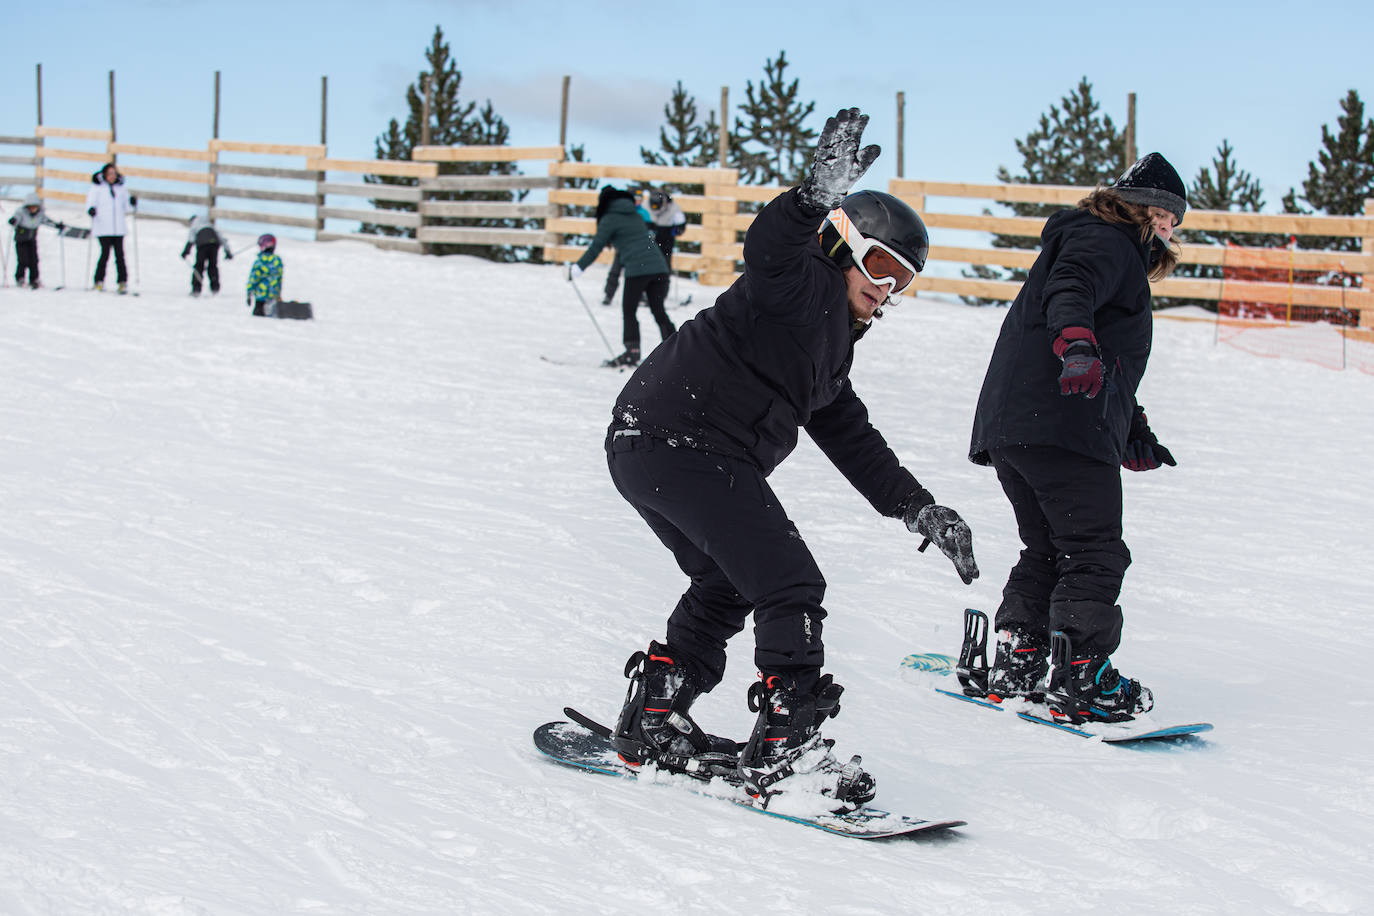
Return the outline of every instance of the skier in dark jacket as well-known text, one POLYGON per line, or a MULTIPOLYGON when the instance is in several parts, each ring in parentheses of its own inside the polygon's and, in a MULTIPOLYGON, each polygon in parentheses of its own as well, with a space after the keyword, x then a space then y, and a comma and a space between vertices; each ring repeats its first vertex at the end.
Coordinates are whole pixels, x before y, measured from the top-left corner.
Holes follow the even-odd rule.
POLYGON ((608 186, 601 190, 597 211, 597 232, 590 247, 578 261, 569 267, 568 280, 573 281, 594 261, 604 247, 611 244, 624 265, 625 280, 622 301, 624 353, 607 361, 608 366, 635 366, 640 361, 640 336, 636 312, 641 296, 647 294, 648 305, 664 340, 674 333, 675 327, 667 315, 664 305, 669 286, 667 264, 635 204, 633 194, 608 186))
POLYGON ((994 623, 999 636, 986 690, 994 699, 1044 696, 1055 716, 1072 721, 1124 721, 1153 707, 1153 695, 1137 681, 1119 676, 1108 658, 1119 647, 1123 617, 1116 603, 1130 555, 1122 538, 1121 466, 1138 472, 1177 462, 1153 435, 1135 396, 1149 357, 1152 335, 1150 280, 1166 277, 1178 259, 1170 237, 1186 211, 1186 190, 1172 166, 1156 152, 1138 161, 1111 186, 1098 189, 1072 209, 1051 215, 1042 234, 1042 249, 1003 324, 983 383, 973 426, 970 457, 977 464, 992 465, 1013 509, 1025 548, 1010 573, 994 623))
POLYGON ((37 245, 37 233, 41 225, 52 226, 60 232, 65 228, 63 223, 53 221, 44 211, 40 197, 35 193, 30 193, 25 198, 21 207, 7 222, 13 227, 13 237, 16 253, 16 264, 15 281, 18 286, 28 285, 33 289, 39 289, 39 261, 37 245))
POLYGON ((967 583, 978 575, 968 527, 953 510, 940 506, 902 465, 869 419, 848 378, 855 344, 884 304, 910 284, 924 263, 929 238, 917 214, 894 197, 876 192, 847 193, 878 155, 878 146, 858 147, 867 117, 851 108, 826 121, 809 175, 800 188, 784 192, 757 215, 745 239, 743 276, 646 359, 617 397, 607 438, 608 466, 616 487, 671 552, 691 581, 667 622, 666 641, 632 655, 626 669, 630 690, 613 735, 625 759, 703 776, 725 772, 742 779, 753 795, 818 792, 831 810, 851 809, 874 797, 874 780, 854 761, 842 766, 819 733, 822 722, 836 713, 842 688, 822 672, 825 579, 765 478, 794 448, 802 428, 874 509, 937 542, 967 583), (752 612, 759 677, 748 698, 758 716, 749 743, 737 756, 734 743, 705 734, 688 716, 692 702, 722 681, 727 640, 741 630, 752 612))
POLYGON ((180 256, 183 260, 189 256, 194 248, 196 256, 191 276, 191 296, 198 296, 202 290, 202 278, 208 279, 211 294, 217 294, 220 290, 218 256, 220 248, 224 247, 226 261, 233 258, 227 241, 208 218, 197 214, 191 218, 186 242, 180 256))

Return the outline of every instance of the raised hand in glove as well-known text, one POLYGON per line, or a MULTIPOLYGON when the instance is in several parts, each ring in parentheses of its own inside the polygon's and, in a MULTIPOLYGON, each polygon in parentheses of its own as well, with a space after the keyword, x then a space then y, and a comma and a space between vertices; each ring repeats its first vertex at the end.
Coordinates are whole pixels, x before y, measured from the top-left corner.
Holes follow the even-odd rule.
POLYGON ((576 263, 570 263, 568 267, 566 279, 570 282, 574 281, 583 273, 583 269, 576 263))
POLYGON ((1157 469, 1163 464, 1176 467, 1177 462, 1167 448, 1160 444, 1148 425, 1147 418, 1142 407, 1137 405, 1134 411, 1126 445, 1122 460, 1122 466, 1133 471, 1143 471, 1157 469))
POLYGON ((1080 327, 1069 327, 1063 329, 1052 345, 1054 354, 1062 360, 1062 368, 1059 378, 1061 395, 1083 394, 1089 399, 1096 398, 1103 386, 1104 368, 1099 354, 1097 342, 1091 329, 1080 327))
POLYGON ((798 193, 798 200, 805 207, 819 213, 827 213, 839 205, 853 186, 879 156, 880 146, 872 145, 860 149, 861 136, 869 120, 868 115, 861 115, 858 108, 841 109, 835 116, 828 118, 817 143, 811 168, 798 193))
POLYGON ((922 535, 925 539, 917 550, 922 551, 932 542, 952 561, 964 584, 969 584, 980 575, 973 553, 971 529, 955 510, 931 502, 924 505, 914 504, 908 507, 903 519, 909 531, 922 535))

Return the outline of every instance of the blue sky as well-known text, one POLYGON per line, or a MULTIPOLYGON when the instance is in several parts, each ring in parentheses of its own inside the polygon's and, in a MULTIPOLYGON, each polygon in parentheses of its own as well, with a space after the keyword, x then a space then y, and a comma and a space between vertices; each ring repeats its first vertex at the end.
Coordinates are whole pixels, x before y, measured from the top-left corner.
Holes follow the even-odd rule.
POLYGON ((6 40, 0 67, 0 134, 29 134, 34 121, 35 64, 43 63, 45 124, 66 127, 108 126, 107 71, 116 70, 118 135, 125 142, 201 149, 210 135, 214 71, 222 72, 221 137, 238 140, 313 143, 319 140, 320 76, 329 76, 329 154, 343 158, 369 158, 389 118, 404 115, 404 88, 417 77, 434 25, 442 25, 462 74, 465 99, 491 102, 511 126, 514 145, 556 145, 562 76, 572 76, 569 138, 599 162, 637 163, 639 145, 656 146, 662 110, 677 79, 695 96, 702 112, 718 107, 721 86, 729 86, 732 108, 743 100, 747 81, 760 82, 765 61, 784 49, 804 97, 817 101, 812 127, 839 107, 858 105, 872 116, 867 138, 886 149, 865 185, 880 188, 895 172, 896 92, 906 93, 905 176, 979 182, 993 180, 998 165, 1020 168, 1014 142, 1086 74, 1105 112, 1124 124, 1127 93, 1136 92, 1139 149, 1163 151, 1189 184, 1227 137, 1241 165, 1261 179, 1270 211, 1289 187, 1299 185, 1319 147, 1322 124, 1335 125, 1341 98, 1354 87, 1374 116, 1374 69, 1368 49, 1374 30, 1374 2, 1222 5, 1161 0, 1150 3, 901 2, 748 4, 698 0, 682 5, 651 3, 393 0, 389 3, 129 0, 114 4, 44 0, 6 4, 0 18, 6 40))

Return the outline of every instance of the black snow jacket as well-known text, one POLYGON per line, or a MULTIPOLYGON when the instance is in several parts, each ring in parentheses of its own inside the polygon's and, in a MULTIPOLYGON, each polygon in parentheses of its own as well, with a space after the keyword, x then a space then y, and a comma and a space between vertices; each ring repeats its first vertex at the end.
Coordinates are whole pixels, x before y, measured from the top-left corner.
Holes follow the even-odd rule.
POLYGON ((1120 464, 1136 400, 1136 391, 1146 368, 1152 341, 1151 295, 1147 275, 1152 250, 1140 240, 1138 227, 1108 222, 1083 209, 1063 210, 1050 217, 1042 233, 1042 249, 1002 325, 981 390, 973 426, 969 459, 978 464, 989 464, 988 449, 1019 445, 1055 446, 1114 464, 1120 464), (1104 387, 1095 399, 1061 395, 1058 380, 1062 365, 1051 344, 1065 327, 1085 327, 1095 332, 1104 366, 1104 387))
POLYGON ((610 429, 632 429, 682 445, 748 460, 767 476, 795 447, 802 427, 847 480, 883 515, 897 517, 908 500, 921 489, 869 421, 867 410, 848 380, 854 344, 867 326, 856 327, 848 308, 845 279, 839 267, 822 253, 817 234, 825 215, 804 211, 792 190, 779 196, 759 213, 745 236, 743 275, 709 307, 684 324, 642 363, 617 398, 610 429))

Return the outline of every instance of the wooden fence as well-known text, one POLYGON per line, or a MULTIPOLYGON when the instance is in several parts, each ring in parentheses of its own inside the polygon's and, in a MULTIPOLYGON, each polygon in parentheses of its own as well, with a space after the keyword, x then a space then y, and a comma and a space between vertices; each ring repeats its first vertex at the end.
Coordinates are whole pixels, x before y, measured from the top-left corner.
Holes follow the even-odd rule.
MULTIPOLYGON (((1257 302, 1360 311, 1362 327, 1374 324, 1374 200, 1367 200, 1364 216, 1340 217, 1191 210, 1185 216, 1186 229, 1291 236, 1331 236, 1360 238, 1361 250, 1357 252, 1183 244, 1181 262, 1226 268, 1259 267, 1281 270, 1334 271, 1362 275, 1362 288, 1310 284, 1171 277, 1151 285, 1155 296, 1257 302)), ((1085 187, 1034 185, 973 184, 893 180, 888 190, 914 206, 930 228, 1038 237, 1046 220, 1035 218, 947 213, 930 210, 932 197, 969 198, 992 202, 1013 202, 1072 206, 1093 189, 1085 187)), ((1038 250, 933 246, 928 260, 1027 269, 1034 261, 1038 250)), ((1014 298, 1021 285, 1015 282, 923 275, 913 285, 915 289, 1007 300, 1014 298)))
MULTIPOLYGON (((81 203, 97 165, 119 155, 122 172, 132 179, 189 186, 189 190, 137 189, 140 199, 202 207, 217 219, 290 226, 311 230, 319 240, 353 239, 388 248, 422 252, 431 243, 541 248, 545 262, 565 262, 579 258, 585 249, 565 244, 565 235, 592 235, 593 219, 568 215, 568 207, 594 208, 599 191, 567 183, 663 184, 701 188, 701 193, 674 195, 684 212, 698 216, 679 239, 688 247, 674 255, 674 267, 710 286, 727 286, 739 275, 743 234, 753 220, 753 210, 787 188, 740 185, 737 169, 602 164, 565 161, 561 147, 416 147, 411 162, 329 159, 325 146, 250 143, 213 139, 204 150, 166 148, 113 142, 109 131, 38 127, 33 137, 0 137, 0 148, 32 147, 31 155, 0 155, 0 166, 32 166, 33 176, 0 175, 0 185, 36 187, 45 198, 81 203), (535 162, 547 164, 546 175, 440 175, 441 163, 535 162), (326 231, 326 220, 353 221, 414 231, 413 237, 326 231), (546 202, 445 200, 463 191, 537 192, 546 202), (339 180, 342 175, 370 175, 412 178, 412 186, 339 180), (453 221, 509 220, 524 228, 451 225, 453 221), (413 210, 357 205, 359 200, 414 204, 413 210), (52 167, 54 163, 85 162, 90 171, 52 167), (155 167, 149 161, 176 160, 179 168, 155 167), (245 186, 244 181, 273 181, 273 188, 245 186), (80 191, 62 189, 74 182, 80 191)), ((1254 267, 1308 271, 1341 271, 1362 276, 1362 287, 1171 277, 1153 285, 1158 296, 1357 310, 1362 327, 1374 326, 1374 200, 1370 200, 1361 216, 1339 217, 1191 210, 1185 221, 1189 229, 1289 236, 1330 236, 1360 238, 1360 252, 1183 244, 1182 262, 1227 268, 1254 267)), ((939 236, 955 230, 976 233, 979 243, 990 233, 1038 238, 1044 219, 932 210, 932 199, 948 198, 1072 206, 1092 189, 1081 187, 1009 184, 979 184, 893 179, 887 190, 911 204, 939 236)), ((940 244, 932 247, 928 264, 1028 268, 1037 250, 940 244)), ((927 268, 910 289, 1006 300, 1015 298, 1019 283, 942 275, 927 268)))

